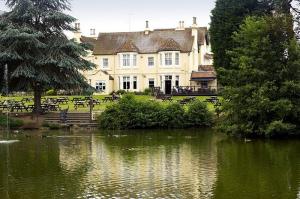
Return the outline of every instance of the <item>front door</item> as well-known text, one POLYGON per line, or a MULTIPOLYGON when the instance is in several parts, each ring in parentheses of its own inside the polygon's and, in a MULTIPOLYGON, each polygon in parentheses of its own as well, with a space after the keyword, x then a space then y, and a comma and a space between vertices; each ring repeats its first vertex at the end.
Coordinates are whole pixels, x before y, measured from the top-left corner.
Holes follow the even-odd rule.
POLYGON ((170 80, 165 80, 165 94, 169 94, 167 95, 171 94, 172 85, 172 81, 170 80))

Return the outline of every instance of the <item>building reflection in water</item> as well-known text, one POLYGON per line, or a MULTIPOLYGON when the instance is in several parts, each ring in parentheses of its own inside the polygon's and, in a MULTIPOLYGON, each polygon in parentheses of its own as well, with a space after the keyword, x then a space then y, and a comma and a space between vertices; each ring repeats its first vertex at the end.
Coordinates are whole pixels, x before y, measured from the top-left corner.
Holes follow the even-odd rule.
POLYGON ((139 136, 135 135, 123 136, 102 137, 98 135, 94 135, 87 137, 77 137, 60 140, 60 162, 63 169, 71 173, 77 171, 81 168, 86 172, 82 177, 79 189, 83 192, 79 197, 132 197, 136 197, 147 198, 151 197, 178 198, 212 198, 217 177, 217 148, 216 139, 212 138, 206 139, 200 136, 159 136, 155 134, 145 135, 147 136, 139 136))

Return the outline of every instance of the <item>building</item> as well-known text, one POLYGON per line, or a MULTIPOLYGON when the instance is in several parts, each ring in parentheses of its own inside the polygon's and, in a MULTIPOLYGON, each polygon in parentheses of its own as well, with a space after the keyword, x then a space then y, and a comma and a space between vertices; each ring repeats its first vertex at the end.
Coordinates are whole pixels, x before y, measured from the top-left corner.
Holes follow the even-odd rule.
POLYGON ((101 94, 108 94, 114 91, 120 90, 133 91, 142 91, 147 88, 158 87, 166 94, 180 94, 209 92, 217 90, 217 85, 216 74, 212 66, 212 57, 208 35, 208 31, 206 27, 198 27, 196 18, 194 16, 192 26, 186 28, 181 20, 178 27, 173 29, 159 29, 151 30, 147 20, 145 30, 138 32, 124 32, 100 33, 96 37, 95 29, 91 29, 91 35, 87 37, 81 34, 79 22, 75 25, 77 30, 74 34, 74 39, 80 42, 88 43, 92 45, 94 50, 85 58, 98 66, 93 71, 83 71, 84 75, 91 85, 101 94))

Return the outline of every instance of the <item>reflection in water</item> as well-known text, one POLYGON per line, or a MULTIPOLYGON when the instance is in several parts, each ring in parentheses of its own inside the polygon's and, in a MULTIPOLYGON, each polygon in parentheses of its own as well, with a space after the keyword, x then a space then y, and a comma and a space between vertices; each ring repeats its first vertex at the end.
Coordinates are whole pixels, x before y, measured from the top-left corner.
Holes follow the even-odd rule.
POLYGON ((139 135, 105 137, 101 137, 94 135, 89 138, 85 138, 83 143, 78 143, 83 140, 73 139, 64 140, 60 142, 60 161, 64 169, 71 172, 77 169, 77 166, 88 164, 87 174, 81 179, 83 192, 82 197, 128 197, 138 197, 147 198, 151 197, 180 198, 211 198, 213 194, 213 188, 216 180, 217 170, 217 153, 215 139, 206 139, 200 140, 199 137, 184 137, 176 135, 172 136, 158 136, 154 134, 147 134, 146 138, 139 135), (166 142, 171 143, 166 146, 166 142))
POLYGON ((123 132, 123 135, 112 135, 100 133, 50 137, 43 139, 39 136, 28 139, 20 137, 20 142, 9 145, 0 145, 0 199, 6 199, 61 198, 65 199, 82 198, 195 198, 205 199, 212 198, 230 199, 234 198, 245 199, 259 198, 266 199, 300 199, 300 160, 299 156, 300 146, 300 140, 242 142, 224 137, 211 132, 195 131, 190 131, 154 132, 123 132))

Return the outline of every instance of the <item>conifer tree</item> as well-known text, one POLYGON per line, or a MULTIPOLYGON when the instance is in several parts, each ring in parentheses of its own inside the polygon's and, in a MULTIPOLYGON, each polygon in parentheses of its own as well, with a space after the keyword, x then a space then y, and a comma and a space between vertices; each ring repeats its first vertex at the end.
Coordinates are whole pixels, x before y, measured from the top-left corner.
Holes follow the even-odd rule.
POLYGON ((87 53, 85 46, 67 38, 64 32, 75 30, 72 26, 76 19, 64 12, 70 10, 70 5, 68 0, 7 0, 6 5, 12 10, 0 16, 0 71, 3 71, 4 64, 7 64, 9 69, 9 81, 10 89, 18 90, 31 89, 34 93, 35 111, 40 112, 41 96, 44 89, 49 87, 65 89, 89 87, 80 71, 92 69, 94 65, 83 58, 87 53))
POLYGON ((260 2, 256 0, 217 0, 215 7, 212 11, 211 21, 210 28, 210 32, 212 51, 214 54, 214 66, 218 72, 218 82, 222 85, 226 85, 226 81, 223 80, 222 76, 218 70, 220 68, 224 68, 226 69, 231 67, 230 65, 231 61, 229 56, 227 55, 227 51, 233 49, 235 45, 232 38, 233 33, 238 30, 243 21, 247 16, 252 15, 259 15, 264 14, 269 12, 268 7, 268 3, 264 1, 260 2))

